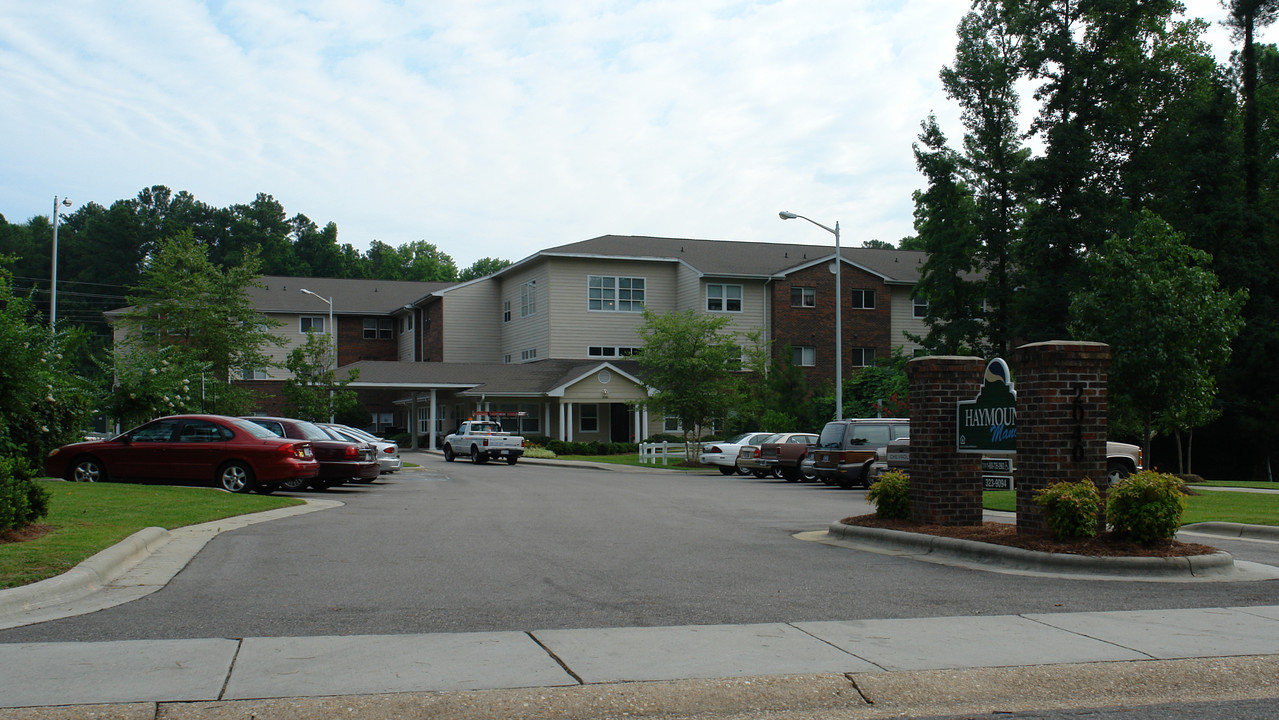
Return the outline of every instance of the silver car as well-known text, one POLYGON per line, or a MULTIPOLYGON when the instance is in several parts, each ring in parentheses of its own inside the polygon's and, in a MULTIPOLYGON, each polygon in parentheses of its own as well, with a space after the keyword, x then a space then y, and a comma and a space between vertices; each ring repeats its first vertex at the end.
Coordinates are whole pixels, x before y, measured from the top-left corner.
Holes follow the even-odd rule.
POLYGON ((344 436, 356 441, 365 442, 375 446, 381 474, 388 474, 401 469, 402 463, 396 443, 379 438, 363 430, 336 423, 320 423, 325 427, 329 428, 344 436))

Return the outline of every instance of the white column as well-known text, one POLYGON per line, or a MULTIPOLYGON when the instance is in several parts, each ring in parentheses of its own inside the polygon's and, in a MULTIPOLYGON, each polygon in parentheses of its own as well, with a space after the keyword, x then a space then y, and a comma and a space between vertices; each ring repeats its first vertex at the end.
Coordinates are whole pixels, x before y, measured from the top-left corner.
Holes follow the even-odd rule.
POLYGON ((572 442, 574 437, 573 418, 573 403, 567 403, 567 417, 566 432, 567 434, 566 441, 572 442))
POLYGON ((409 411, 408 430, 410 437, 410 450, 419 450, 418 439, 418 411, 417 404, 418 394, 414 391, 411 396, 409 411))
POLYGON ((430 407, 429 430, 429 449, 433 449, 437 447, 437 415, 438 411, 437 396, 437 389, 432 388, 430 392, 430 407))

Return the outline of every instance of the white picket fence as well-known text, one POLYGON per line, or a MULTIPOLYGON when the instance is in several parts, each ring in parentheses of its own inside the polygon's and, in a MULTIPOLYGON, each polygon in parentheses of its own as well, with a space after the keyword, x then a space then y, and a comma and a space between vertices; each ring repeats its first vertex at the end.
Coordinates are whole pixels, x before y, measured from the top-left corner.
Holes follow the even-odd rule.
POLYGON ((687 454, 687 447, 685 443, 660 442, 662 443, 639 443, 639 463, 644 464, 650 463, 657 464, 659 457, 662 464, 667 465, 672 457, 677 462, 685 461, 687 454))

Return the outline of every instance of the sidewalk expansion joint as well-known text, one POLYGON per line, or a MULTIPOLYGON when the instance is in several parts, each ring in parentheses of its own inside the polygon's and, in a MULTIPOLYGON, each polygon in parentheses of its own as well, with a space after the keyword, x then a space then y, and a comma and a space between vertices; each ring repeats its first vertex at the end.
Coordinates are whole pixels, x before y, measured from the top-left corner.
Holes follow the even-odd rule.
POLYGON ((526 631, 526 635, 545 652, 552 659, 571 677, 580 685, 588 684, 577 674, 553 651, 531 632, 526 631))
POLYGON ((235 650, 228 666, 226 676, 218 694, 217 700, 221 701, 225 699, 225 695, 234 671, 235 666, 238 659, 238 655, 243 646, 243 638, 235 638, 236 643, 235 650))

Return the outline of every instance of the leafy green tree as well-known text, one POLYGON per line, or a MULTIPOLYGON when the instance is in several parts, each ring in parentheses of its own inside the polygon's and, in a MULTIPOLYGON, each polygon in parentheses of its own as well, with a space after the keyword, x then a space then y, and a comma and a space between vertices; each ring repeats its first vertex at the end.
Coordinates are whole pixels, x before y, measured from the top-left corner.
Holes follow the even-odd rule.
POLYGON ((946 141, 933 116, 923 123, 920 144, 914 147, 917 165, 928 180, 928 189, 915 192, 915 228, 928 256, 921 270, 913 295, 928 302, 925 320, 929 327, 927 335, 919 340, 926 348, 944 354, 956 354, 965 348, 980 353, 985 349, 985 325, 981 309, 985 290, 979 276, 982 246, 976 222, 976 206, 971 191, 959 176, 959 157, 946 146, 946 141))
POLYGON ((400 246, 397 251, 403 271, 402 279, 421 282, 440 281, 451 281, 457 279, 458 273, 455 261, 433 244, 423 241, 416 241, 400 246))
POLYGON ((361 405, 355 392, 347 386, 359 377, 359 369, 354 369, 343 379, 338 378, 333 353, 332 337, 326 333, 309 333, 304 344, 291 350, 284 365, 293 376, 284 382, 282 392, 295 417, 306 420, 327 422, 339 416, 357 411, 361 405))
POLYGON ((285 342, 270 331, 280 324, 255 309, 246 289, 260 286, 257 256, 252 249, 241 265, 225 268, 210 263, 207 247, 198 244, 190 232, 184 232, 163 243, 148 263, 138 285, 129 296, 130 307, 119 318, 129 338, 116 352, 132 352, 139 348, 152 350, 172 345, 181 346, 207 369, 205 405, 209 411, 229 415, 242 414, 252 408, 251 392, 230 383, 241 372, 275 366, 265 349, 270 345, 281 346, 285 342))
POLYGON ((208 363, 202 361, 192 349, 181 345, 150 346, 138 345, 125 352, 113 353, 105 368, 115 378, 113 390, 106 401, 106 408, 110 416, 126 428, 133 427, 159 416, 205 411, 205 387, 212 380, 208 363))
POLYGON ((897 249, 896 246, 889 242, 877 239, 869 239, 862 243, 862 248, 875 249, 897 249))
POLYGON ((884 417, 909 417, 909 384, 906 373, 907 357, 901 348, 897 346, 888 358, 879 358, 874 366, 859 369, 844 381, 844 416, 855 418, 884 417))
POLYGON ((637 357, 643 372, 643 381, 653 389, 646 403, 650 410, 660 416, 675 417, 680 420, 685 439, 701 437, 706 429, 726 421, 729 411, 734 408, 741 379, 733 370, 741 364, 741 350, 734 336, 724 332, 729 319, 699 314, 690 310, 659 315, 645 308, 643 323, 637 331, 644 347, 637 357))
POLYGON ((1186 244, 1183 237, 1152 212, 1144 211, 1131 238, 1112 237, 1090 260, 1092 288, 1075 296, 1071 309, 1072 327, 1077 338, 1107 342, 1113 350, 1109 385, 1112 401, 1128 411, 1141 427, 1145 456, 1149 458, 1151 433, 1158 429, 1189 430, 1210 416, 1217 374, 1230 358, 1230 343, 1242 324, 1241 311, 1247 292, 1222 290, 1209 267, 1211 258, 1186 244))
POLYGON ((1232 32, 1232 39, 1241 44, 1241 62, 1242 98, 1244 109, 1243 132, 1243 160, 1245 172, 1245 201, 1250 210, 1255 209, 1260 200, 1261 182, 1260 126, 1257 96, 1258 82, 1258 65, 1255 39, 1256 31, 1273 23, 1279 18, 1279 0, 1221 0, 1221 5, 1229 11, 1226 23, 1232 32))
POLYGON ((478 260, 460 273, 458 279, 462 281, 467 281, 476 279, 490 275, 510 265, 512 261, 501 259, 485 257, 478 260))
POLYGON ((12 274, 7 267, 0 266, 0 361, 0 457, 16 458, 37 468, 48 451, 60 445, 74 441, 87 429, 99 395, 96 386, 79 372, 77 358, 84 350, 84 333, 74 328, 64 328, 52 333, 37 312, 30 297, 13 293, 12 274))

